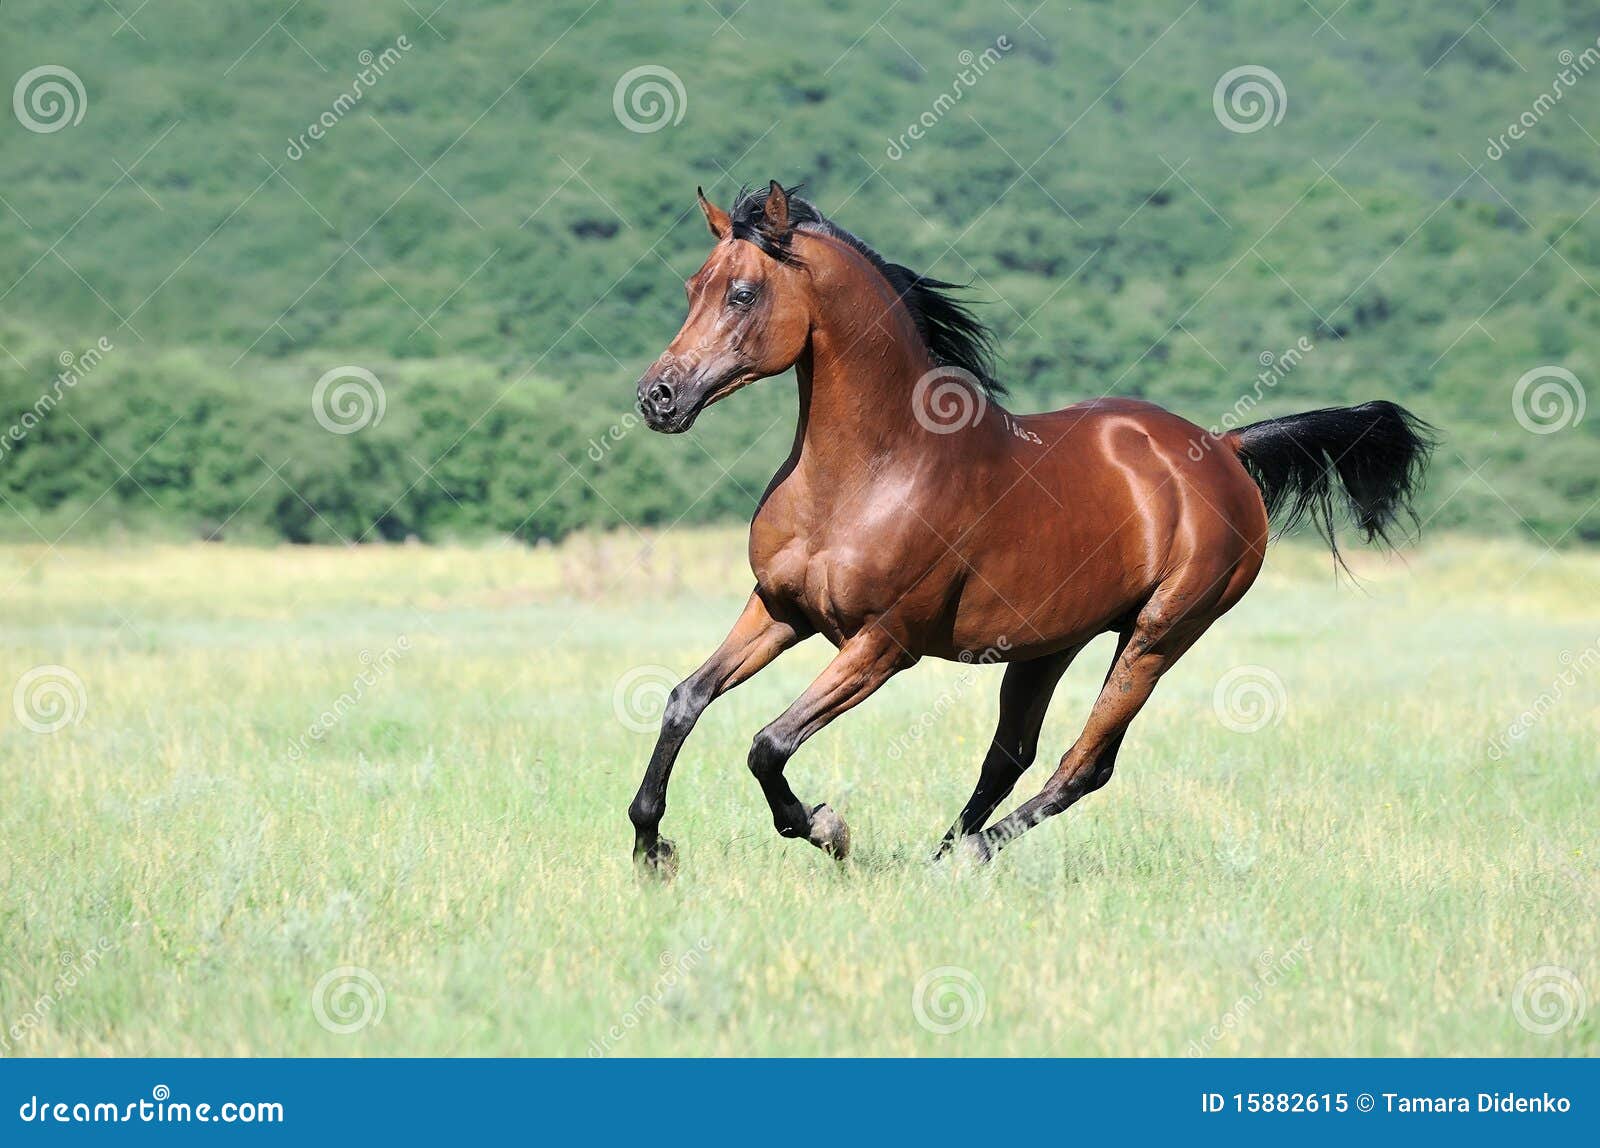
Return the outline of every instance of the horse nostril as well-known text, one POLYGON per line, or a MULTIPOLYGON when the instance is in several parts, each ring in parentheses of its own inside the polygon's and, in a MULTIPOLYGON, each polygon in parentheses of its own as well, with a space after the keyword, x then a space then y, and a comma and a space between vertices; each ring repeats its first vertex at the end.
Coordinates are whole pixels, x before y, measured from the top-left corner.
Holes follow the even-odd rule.
POLYGON ((672 388, 663 382, 657 382, 650 387, 647 393, 648 400, 653 409, 659 413, 666 413, 671 410, 674 398, 672 388))

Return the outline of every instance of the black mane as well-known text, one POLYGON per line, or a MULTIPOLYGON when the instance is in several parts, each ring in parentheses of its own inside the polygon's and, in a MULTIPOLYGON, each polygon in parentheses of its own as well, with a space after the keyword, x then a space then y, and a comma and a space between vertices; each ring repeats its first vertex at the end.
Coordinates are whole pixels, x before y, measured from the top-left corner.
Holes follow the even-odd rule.
MULTIPOLYGON (((863 241, 823 216, 813 204, 794 195, 798 188, 786 189, 790 228, 820 234, 842 240, 871 262, 891 285, 909 311, 929 353, 936 365, 956 367, 973 375, 990 395, 1006 395, 1006 388, 994 378, 994 352, 992 332, 963 304, 949 293, 962 289, 962 285, 925 277, 900 264, 891 263, 863 241)), ((790 246, 791 235, 775 236, 766 225, 764 211, 769 190, 743 188, 730 213, 734 238, 749 240, 774 259, 791 264, 800 262, 790 246)))

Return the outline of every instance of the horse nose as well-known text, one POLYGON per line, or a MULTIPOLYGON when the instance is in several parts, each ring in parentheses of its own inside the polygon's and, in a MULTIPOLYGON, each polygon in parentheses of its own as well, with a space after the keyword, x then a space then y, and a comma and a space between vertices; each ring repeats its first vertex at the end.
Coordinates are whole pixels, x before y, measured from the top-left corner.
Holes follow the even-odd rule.
POLYGON ((661 416, 669 415, 673 409, 675 397, 673 389, 670 385, 663 381, 657 381, 647 388, 644 398, 652 413, 661 416))

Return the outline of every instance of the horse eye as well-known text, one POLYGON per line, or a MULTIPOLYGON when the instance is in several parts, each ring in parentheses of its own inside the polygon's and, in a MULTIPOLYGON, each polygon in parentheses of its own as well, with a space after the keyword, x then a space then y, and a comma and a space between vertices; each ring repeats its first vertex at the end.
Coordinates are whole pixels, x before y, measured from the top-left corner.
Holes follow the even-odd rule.
POLYGON ((728 300, 731 305, 742 307, 749 306, 757 297, 756 289, 747 285, 740 285, 735 287, 729 292, 728 300))

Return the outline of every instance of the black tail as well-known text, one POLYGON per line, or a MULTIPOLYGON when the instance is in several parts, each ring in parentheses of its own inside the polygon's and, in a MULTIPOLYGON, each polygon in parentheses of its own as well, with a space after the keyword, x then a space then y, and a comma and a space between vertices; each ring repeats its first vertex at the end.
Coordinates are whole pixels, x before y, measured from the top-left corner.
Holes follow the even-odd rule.
POLYGON ((1267 420, 1240 428, 1231 434, 1242 463, 1261 489, 1269 517, 1281 534, 1308 519, 1325 539, 1342 565, 1334 531, 1336 502, 1342 504, 1368 541, 1392 542, 1391 532, 1402 518, 1417 523, 1409 501, 1420 486, 1429 456, 1437 441, 1432 427, 1391 401, 1372 401, 1354 407, 1321 409, 1267 420))

